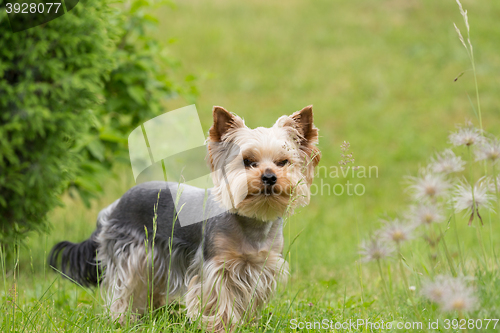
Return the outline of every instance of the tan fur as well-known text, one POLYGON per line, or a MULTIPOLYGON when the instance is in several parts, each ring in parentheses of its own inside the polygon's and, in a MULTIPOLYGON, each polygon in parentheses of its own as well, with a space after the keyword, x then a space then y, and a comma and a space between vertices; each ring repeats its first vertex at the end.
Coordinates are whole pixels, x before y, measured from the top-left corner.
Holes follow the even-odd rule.
POLYGON ((272 127, 251 129, 245 126, 241 118, 219 107, 214 107, 214 123, 210 130, 208 141, 210 162, 213 171, 212 176, 214 184, 214 196, 222 205, 232 212, 245 216, 270 221, 282 216, 285 212, 292 213, 295 207, 308 204, 310 197, 309 187, 312 183, 314 175, 314 169, 320 161, 320 153, 316 146, 318 139, 318 130, 313 124, 312 107, 308 106, 290 116, 281 116, 272 127), (266 168, 271 168, 278 177, 276 188, 278 194, 270 196, 256 195, 260 190, 262 194, 263 185, 260 178, 266 168), (257 168, 245 168, 241 161, 245 158, 250 158, 259 162, 257 168), (275 163, 288 158, 290 165, 282 168, 277 167, 275 163))
MULTIPOLYGON (((165 305, 167 288, 167 276, 160 275, 155 276, 152 267, 152 254, 150 248, 147 254, 145 244, 136 243, 138 244, 131 244, 126 248, 120 250, 128 254, 116 256, 116 260, 107 260, 107 257, 98 258, 102 263, 106 265, 106 273, 103 281, 101 290, 105 292, 104 297, 113 318, 118 320, 122 325, 126 319, 125 314, 130 309, 133 317, 129 319, 133 320, 138 316, 144 314, 146 310, 152 303, 154 309, 165 305)), ((155 254, 155 265, 158 266, 161 259, 155 254)))
POLYGON ((278 284, 285 283, 288 273, 288 263, 282 258, 281 251, 283 244, 281 235, 277 237, 270 237, 262 248, 256 249, 243 242, 227 238, 217 237, 214 242, 218 255, 204 265, 202 277, 196 275, 190 282, 186 296, 186 303, 188 315, 192 318, 201 318, 205 329, 209 331, 222 332, 234 330, 236 324, 255 319, 258 309, 265 305, 276 290, 278 284))
POLYGON ((313 119, 312 104, 294 113, 290 117, 286 117, 291 121, 287 121, 282 125, 285 127, 292 127, 298 134, 299 148, 301 152, 301 155, 304 160, 304 174, 308 185, 311 185, 314 177, 314 168, 319 164, 321 157, 321 151, 315 146, 318 142, 318 130, 313 123, 313 119))

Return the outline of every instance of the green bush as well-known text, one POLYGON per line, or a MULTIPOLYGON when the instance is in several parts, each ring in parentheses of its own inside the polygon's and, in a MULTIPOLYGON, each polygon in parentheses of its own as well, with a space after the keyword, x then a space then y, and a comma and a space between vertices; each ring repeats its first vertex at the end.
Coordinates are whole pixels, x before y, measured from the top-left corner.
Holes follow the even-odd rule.
POLYGON ((155 18, 147 14, 148 7, 157 2, 141 0, 127 1, 123 11, 110 7, 108 0, 84 0, 68 13, 43 25, 17 33, 12 33, 4 10, 0 12, 0 170, 0 242, 4 245, 22 239, 30 231, 46 231, 48 226, 46 214, 59 203, 59 195, 69 187, 76 190, 88 205, 90 198, 101 191, 100 180, 111 174, 111 168, 116 161, 127 161, 127 134, 141 122, 160 113, 162 100, 180 91, 169 79, 163 68, 169 66, 169 59, 162 56, 161 48, 147 33, 147 25, 155 24, 155 18))
POLYGON ((157 26, 158 22, 155 16, 151 15, 158 7, 168 5, 168 0, 131 0, 124 3, 116 22, 120 29, 113 57, 117 64, 106 81, 103 93, 106 102, 94 110, 94 126, 81 139, 77 144, 78 155, 82 157, 81 166, 78 170, 76 179, 71 183, 71 189, 75 189, 88 206, 90 199, 103 190, 100 185, 104 176, 110 176, 111 167, 117 162, 130 163, 128 153, 127 138, 131 131, 143 122, 164 112, 161 105, 165 100, 179 94, 192 101, 197 94, 193 76, 189 76, 183 84, 175 84, 166 70, 174 68, 178 65, 177 61, 167 56, 166 51, 152 36, 152 32, 157 26))
POLYGON ((78 137, 89 130, 92 120, 92 109, 101 99, 105 79, 114 66, 112 52, 115 42, 116 32, 112 30, 112 26, 105 23, 105 18, 111 13, 105 2, 96 0, 84 1, 71 12, 44 25, 12 34, 5 12, 0 13, 0 110, 0 229, 2 243, 8 243, 25 235, 29 230, 46 230, 45 214, 59 202, 57 198, 71 179, 78 167, 78 158, 71 149, 78 137))

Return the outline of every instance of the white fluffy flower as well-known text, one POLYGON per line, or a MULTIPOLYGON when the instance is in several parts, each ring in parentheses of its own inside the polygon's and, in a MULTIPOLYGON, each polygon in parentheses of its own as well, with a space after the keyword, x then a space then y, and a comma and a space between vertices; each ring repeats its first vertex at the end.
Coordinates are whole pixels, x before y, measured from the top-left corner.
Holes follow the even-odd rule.
POLYGON ((384 226, 378 231, 378 235, 384 240, 388 241, 392 241, 398 244, 413 238, 412 232, 415 228, 415 225, 402 222, 400 219, 397 218, 390 221, 384 221, 384 226))
POLYGON ((456 212, 460 212, 466 210, 469 212, 474 213, 474 211, 482 207, 490 209, 491 207, 491 202, 494 198, 494 196, 488 192, 488 182, 486 182, 484 177, 479 179, 474 186, 474 196, 472 192, 472 188, 470 184, 464 180, 460 181, 455 187, 454 192, 453 190, 454 205, 456 212))
POLYGON ((477 306, 478 301, 473 289, 466 284, 464 278, 439 275, 432 281, 427 281, 423 283, 422 290, 422 295, 432 301, 439 304, 442 310, 448 312, 453 311, 466 312, 474 310, 477 306))
POLYGON ((490 192, 495 193, 500 193, 500 175, 496 177, 496 181, 495 182, 495 178, 491 177, 489 182, 490 192))
POLYGON ((430 166, 433 172, 440 173, 448 174, 458 172, 460 172, 464 170, 465 161, 462 160, 460 156, 456 156, 451 149, 447 149, 440 154, 436 154, 436 158, 433 158, 430 166))
POLYGON ((462 145, 469 146, 483 142, 484 138, 481 131, 473 126, 471 122, 466 122, 465 126, 459 128, 458 131, 449 135, 449 139, 452 144, 456 146, 460 146, 462 145))
POLYGON ((421 204, 410 207, 409 211, 408 218, 417 225, 429 225, 433 223, 439 223, 445 221, 445 217, 442 212, 442 208, 436 204, 426 203, 421 203, 421 204))
POLYGON ((441 302, 445 293, 445 289, 447 288, 449 278, 439 275, 433 280, 428 280, 423 283, 421 291, 422 295, 431 301, 437 303, 441 302))
POLYGON ((363 257, 363 261, 369 262, 367 261, 379 260, 388 257, 392 255, 394 251, 393 247, 386 243, 381 241, 380 239, 373 238, 368 241, 363 241, 360 247, 360 253, 363 257))
POLYGON ((416 200, 421 200, 427 198, 433 198, 441 196, 445 194, 450 187, 449 182, 445 179, 443 175, 439 174, 434 174, 426 170, 421 170, 420 176, 416 177, 408 177, 410 184, 409 189, 413 195, 416 200))
POLYGON ((475 152, 477 162, 478 161, 485 160, 489 160, 493 162, 497 162, 500 158, 500 140, 496 139, 491 139, 483 142, 479 145, 475 152))

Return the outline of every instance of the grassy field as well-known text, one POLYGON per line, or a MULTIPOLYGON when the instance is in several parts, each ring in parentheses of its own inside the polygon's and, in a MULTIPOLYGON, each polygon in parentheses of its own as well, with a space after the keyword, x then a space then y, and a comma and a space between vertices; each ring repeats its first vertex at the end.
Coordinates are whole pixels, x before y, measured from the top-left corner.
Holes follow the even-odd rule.
MULTIPOLYGON (((444 312, 419 295, 424 278, 449 271, 444 248, 439 244, 437 260, 429 259, 429 246, 418 231, 411 243, 401 246, 406 262, 403 268, 409 284, 417 289, 408 293, 401 277, 397 257, 382 262, 383 280, 375 263, 361 263, 358 244, 379 228, 382 216, 405 216, 412 201, 404 183, 404 177, 417 174, 433 154, 449 146, 448 134, 467 118, 479 127, 473 108, 477 108, 474 77, 468 56, 453 27, 455 21, 464 34, 466 29, 455 1, 367 0, 353 2, 320 0, 275 2, 252 0, 246 2, 186 0, 159 12, 160 28, 154 33, 184 65, 176 74, 180 78, 190 73, 197 75, 200 95, 196 103, 205 132, 210 128, 212 105, 220 105, 243 117, 249 127, 271 126, 277 118, 313 103, 316 126, 320 129, 321 168, 315 183, 322 193, 312 196, 311 204, 287 220, 285 250, 296 236, 289 255, 291 277, 288 285, 263 311, 257 326, 241 327, 242 332, 294 332, 291 321, 304 322, 331 320, 339 322, 361 319, 389 322, 424 322, 440 320, 440 331, 447 331, 443 325, 445 319, 462 318, 469 319, 500 318, 500 266, 496 257, 499 253, 500 220, 497 213, 483 212, 484 228, 476 219, 472 227, 467 227, 468 217, 459 213, 444 236, 452 260, 456 268, 470 276, 480 302, 478 308, 470 313, 444 312), (372 167, 371 177, 334 175, 340 159, 342 141, 348 141, 358 166, 372 167), (363 195, 347 195, 347 181, 364 189, 363 195), (392 296, 393 309, 385 296, 384 284, 392 296), (460 265, 456 231, 465 265, 460 265)), ((64 197, 65 206, 49 214, 54 228, 49 235, 32 235, 26 248, 4 265, 2 332, 37 332, 157 331, 197 331, 177 309, 164 310, 135 324, 120 328, 109 321, 98 292, 82 289, 59 277, 48 269, 45 259, 52 246, 60 240, 83 241, 93 231, 98 211, 112 202, 134 183, 130 169, 125 167, 117 169, 117 177, 105 183, 105 195, 87 210, 80 201, 64 197)), ((499 2, 462 1, 469 14, 484 130, 499 136, 500 52, 499 2)), ((166 102, 166 111, 186 105, 186 101, 178 99, 166 102)), ((482 173, 483 164, 475 163, 473 173, 474 180, 482 173)), ((376 329, 352 327, 338 331, 381 331, 376 329)), ((457 147, 456 154, 468 160, 466 148, 457 147)))

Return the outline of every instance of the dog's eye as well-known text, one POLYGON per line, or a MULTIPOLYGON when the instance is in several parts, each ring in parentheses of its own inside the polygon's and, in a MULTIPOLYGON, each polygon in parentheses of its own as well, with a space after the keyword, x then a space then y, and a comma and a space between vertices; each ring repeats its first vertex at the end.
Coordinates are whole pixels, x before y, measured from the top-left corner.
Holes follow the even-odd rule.
POLYGON ((276 165, 280 167, 284 167, 285 165, 289 163, 290 162, 286 159, 284 160, 283 160, 279 162, 276 163, 276 165))
POLYGON ((257 163, 248 159, 245 159, 243 160, 245 167, 253 167, 257 166, 257 163))

